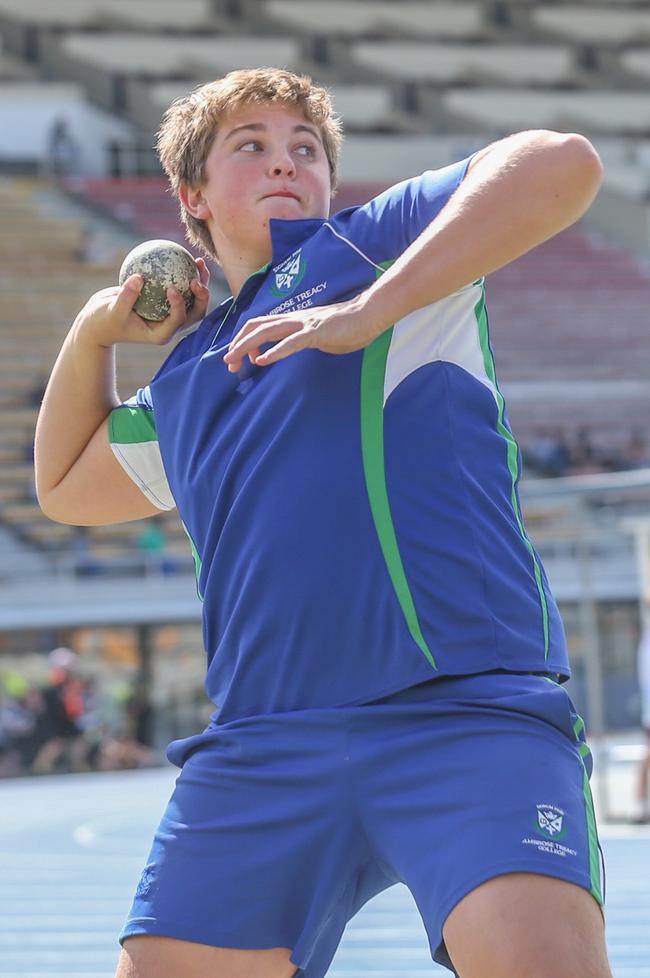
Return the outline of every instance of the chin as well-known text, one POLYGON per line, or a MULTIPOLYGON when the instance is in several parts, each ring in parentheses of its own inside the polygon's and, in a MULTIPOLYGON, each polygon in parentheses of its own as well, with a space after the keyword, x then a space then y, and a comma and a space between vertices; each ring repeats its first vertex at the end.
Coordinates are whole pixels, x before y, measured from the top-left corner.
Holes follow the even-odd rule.
POLYGON ((270 205, 268 208, 268 215, 271 218, 288 219, 298 219, 306 216, 303 208, 300 202, 291 198, 273 198, 266 201, 270 205))

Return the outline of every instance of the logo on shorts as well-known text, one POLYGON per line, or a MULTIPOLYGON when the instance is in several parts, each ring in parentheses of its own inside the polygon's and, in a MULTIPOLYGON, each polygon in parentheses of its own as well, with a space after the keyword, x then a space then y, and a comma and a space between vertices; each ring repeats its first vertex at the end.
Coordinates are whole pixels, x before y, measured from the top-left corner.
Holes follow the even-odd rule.
POLYGON ((296 289, 305 274, 306 264, 302 256, 301 249, 291 255, 280 264, 274 268, 274 284, 271 289, 272 293, 276 296, 281 297, 287 296, 296 289))
POLYGON ((545 836, 554 840, 562 839, 566 834, 566 829, 564 826, 564 818, 565 812, 556 806, 550 805, 537 805, 537 821, 536 830, 545 836))
POLYGON ((536 809, 536 820, 531 824, 535 834, 522 838, 522 844, 531 847, 541 853, 562 858, 578 856, 577 850, 568 845, 561 842, 568 833, 564 810, 552 804, 537 804, 536 809))
POLYGON ((144 869, 141 875, 136 891, 136 896, 142 898, 147 896, 153 886, 154 878, 154 867, 148 864, 144 869))

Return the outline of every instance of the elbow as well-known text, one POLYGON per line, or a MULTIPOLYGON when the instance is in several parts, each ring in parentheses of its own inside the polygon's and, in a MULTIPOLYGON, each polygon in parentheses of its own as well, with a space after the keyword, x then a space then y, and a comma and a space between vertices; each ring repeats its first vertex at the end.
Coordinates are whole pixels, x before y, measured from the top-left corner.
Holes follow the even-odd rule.
POLYGON ((564 136, 565 143, 579 167, 587 178, 591 178, 598 187, 601 183, 604 171, 602 161, 597 151, 589 139, 579 133, 571 133, 564 136))
POLYGON ((51 492, 44 483, 41 474, 38 462, 38 457, 35 461, 34 482, 34 486, 37 502, 43 515, 48 518, 56 522, 57 520, 52 511, 51 499, 52 495, 51 492))
POLYGON ((579 216, 586 212, 596 196, 602 183, 604 170, 601 158, 591 142, 585 137, 578 133, 560 134, 563 166, 567 184, 572 192, 574 203, 579 216))
POLYGON ((79 520, 72 514, 68 512, 62 512, 54 507, 48 506, 47 508, 41 503, 39 503, 42 513, 52 522, 70 526, 76 526, 81 525, 79 520))
POLYGON ((44 516, 51 521, 61 523, 68 523, 61 515, 57 509, 52 503, 51 497, 37 492, 37 500, 41 511, 44 516))
POLYGON ((55 490, 45 491, 36 480, 36 495, 39 506, 43 515, 51 521, 68 525, 75 525, 74 517, 71 518, 71 513, 61 506, 61 501, 55 490))

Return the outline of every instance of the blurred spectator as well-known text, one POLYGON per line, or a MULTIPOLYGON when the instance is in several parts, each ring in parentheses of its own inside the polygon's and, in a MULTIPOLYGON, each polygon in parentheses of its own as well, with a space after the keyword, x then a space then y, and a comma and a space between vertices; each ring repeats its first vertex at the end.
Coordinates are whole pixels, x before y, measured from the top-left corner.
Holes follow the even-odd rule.
POLYGON ((89 745, 85 737, 81 722, 84 712, 83 683, 77 672, 77 655, 69 649, 61 647, 52 651, 48 657, 51 668, 48 684, 42 692, 44 707, 44 741, 33 761, 32 770, 36 773, 51 773, 62 760, 72 771, 90 770, 88 757, 89 745))
POLYGON ((30 768, 42 742, 43 732, 40 723, 44 707, 39 691, 29 686, 25 679, 17 673, 10 673, 3 677, 5 697, 0 707, 0 776, 12 776, 30 768))
POLYGON ((89 732, 94 744, 92 751, 93 767, 98 770, 129 769, 150 766, 156 762, 155 754, 149 743, 140 740, 139 735, 144 732, 151 732, 151 720, 144 708, 144 694, 138 691, 140 686, 133 687, 127 683, 118 683, 105 692, 104 697, 98 698, 89 732), (141 716, 144 720, 145 726, 141 727, 141 716))
POLYGON ((56 177, 68 176, 74 172, 77 167, 80 156, 80 147, 70 131, 67 121, 63 118, 56 118, 53 123, 48 135, 47 148, 47 160, 50 172, 56 177))
POLYGON ((549 429, 540 432, 532 441, 524 452, 525 462, 534 470, 537 475, 544 477, 558 477, 566 474, 571 463, 571 451, 562 429, 549 429))
POLYGON ((178 563, 167 554, 168 543, 167 536, 159 518, 154 517, 148 519, 143 529, 136 538, 136 548, 143 558, 145 570, 151 569, 158 570, 164 574, 172 574, 178 572, 178 563))
POLYGON ((136 743, 148 747, 153 746, 153 713, 146 684, 139 681, 132 690, 126 703, 126 714, 129 734, 136 743))
POLYGON ((592 474, 650 467, 650 454, 644 432, 638 428, 632 431, 627 442, 621 447, 598 448, 594 442, 591 430, 585 425, 577 430, 571 443, 561 429, 546 429, 541 431, 527 444, 522 444, 522 452, 526 468, 535 476, 547 477, 592 474))
POLYGON ((125 733, 114 737, 106 738, 102 743, 97 758, 96 766, 98 770, 120 770, 147 767, 155 763, 155 756, 151 749, 139 743, 125 733))
POLYGON ((84 526, 73 527, 73 536, 66 545, 74 560, 74 572, 76 576, 81 577, 95 576, 101 574, 105 569, 101 561, 92 553, 88 535, 88 528, 84 526))
POLYGON ((641 721, 646 743, 646 750, 645 755, 639 766, 635 801, 636 809, 633 820, 640 823, 650 823, 650 817, 650 600, 646 600, 644 612, 644 625, 638 649, 638 675, 641 700, 641 721))
POLYGON ((588 427, 584 426, 578 429, 571 451, 571 459, 570 474, 590 474, 600 472, 603 470, 602 462, 596 449, 593 443, 591 433, 588 427))
POLYGON ((647 441, 644 432, 639 429, 635 429, 632 433, 621 454, 621 468, 626 469, 634 469, 650 467, 650 453, 648 450, 647 441))
POLYGON ((158 762, 154 747, 153 712, 145 685, 123 681, 100 684, 96 677, 83 674, 80 658, 71 649, 58 647, 46 657, 49 670, 46 683, 42 687, 29 683, 18 671, 5 671, 0 677, 0 777, 77 771, 126 769, 150 766, 158 762))
POLYGON ((144 687, 126 682, 113 683, 102 688, 95 677, 82 676, 75 653, 68 649, 57 648, 48 657, 50 671, 47 684, 42 688, 34 686, 17 672, 5 672, 0 683, 0 777, 11 777, 30 773, 41 774, 75 771, 127 769, 154 765, 158 761, 153 746, 153 713, 144 687))

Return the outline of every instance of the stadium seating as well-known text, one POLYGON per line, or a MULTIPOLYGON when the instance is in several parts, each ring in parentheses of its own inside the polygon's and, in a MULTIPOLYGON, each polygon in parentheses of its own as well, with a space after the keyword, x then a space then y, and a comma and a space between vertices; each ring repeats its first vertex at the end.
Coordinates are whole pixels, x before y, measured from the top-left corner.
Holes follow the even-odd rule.
POLYGON ((641 76, 646 79, 650 77, 650 48, 632 48, 628 49, 621 54, 621 63, 625 70, 632 75, 636 75, 641 76))
POLYGON ((482 87, 479 91, 450 87, 441 96, 441 102, 448 113, 461 116, 477 125, 486 124, 503 132, 526 128, 532 118, 538 128, 557 128, 565 131, 573 129, 595 133, 645 135, 650 128, 650 99, 646 93, 615 90, 607 91, 562 91, 482 87))
POLYGON ((448 45, 430 42, 412 41, 362 41, 351 44, 351 59, 361 66, 406 81, 431 82, 446 84, 463 81, 476 83, 481 80, 500 79, 512 84, 542 83, 546 85, 561 84, 571 81, 574 76, 574 55, 571 46, 552 45, 496 44, 475 45, 461 44, 448 45))
POLYGON ((187 29, 199 28, 215 20, 210 0, 182 0, 181 4, 173 0, 81 0, 58 0, 53 4, 20 0, 0 0, 0 16, 11 17, 28 24, 64 28, 92 28, 114 23, 131 23, 150 28, 153 23, 159 29, 187 29))
POLYGON ((650 11, 643 7, 623 9, 586 9, 584 5, 569 5, 552 6, 542 5, 533 7, 531 14, 534 23, 538 28, 556 35, 564 40, 571 39, 580 42, 597 42, 609 44, 619 44, 625 42, 638 41, 640 37, 644 36, 650 39, 650 11))
POLYGON ((291 68, 298 67, 300 58, 298 44, 292 39, 233 37, 203 37, 171 36, 130 31, 93 34, 71 33, 64 37, 60 47, 60 56, 68 59, 72 71, 75 63, 116 72, 132 73, 134 64, 138 66, 137 74, 162 77, 176 73, 183 73, 202 79, 207 72, 222 73, 246 63, 270 63, 291 68))
MULTIPOLYGON (((0 334, 0 524, 13 528, 26 545, 44 550, 57 561, 76 537, 74 528, 52 523, 43 516, 34 495, 32 450, 34 430, 42 389, 69 326, 91 293, 116 281, 117 267, 90 265, 83 260, 84 227, 78 220, 43 218, 40 196, 46 187, 39 181, 8 179, 0 181, 0 315, 3 325, 0 334)), ((88 531, 87 549, 82 556, 100 570, 109 570, 114 565, 138 567, 151 558, 137 548, 144 524, 136 521, 113 529, 88 531)), ((146 381, 166 354, 161 348, 140 346, 118 349, 118 384, 125 397, 146 381)), ((175 513, 160 518, 168 539, 165 556, 185 569, 191 565, 188 543, 175 513)))
POLYGON ((622 443, 634 422, 648 416, 649 401, 650 349, 647 342, 647 314, 644 309, 650 300, 650 276, 646 267, 628 252, 598 237, 572 228, 493 275, 488 282, 488 304, 499 378, 509 402, 510 415, 514 427, 523 437, 550 424, 574 431, 583 424, 591 428, 604 445, 615 447, 622 443), (510 385, 514 397, 507 397, 510 385))
POLYGON ((129 24, 140 29, 150 30, 153 24, 156 30, 193 31, 216 24, 211 0, 151 0, 123 0, 116 2, 99 1, 96 5, 99 14, 104 21, 114 24, 129 24))
POLYGON ((191 82, 187 79, 172 81, 167 80, 161 81, 137 78, 129 78, 125 84, 125 110, 133 120, 151 132, 156 132, 159 127, 163 113, 174 100, 187 94, 200 83, 195 80, 191 82))
POLYGON ((61 35, 49 34, 44 37, 41 47, 43 65, 52 73, 81 83, 92 98, 109 109, 123 109, 122 81, 130 75, 162 79, 171 76, 200 80, 222 74, 243 64, 276 64, 294 69, 301 67, 300 47, 295 39, 234 37, 210 35, 203 36, 156 34, 131 30, 90 33, 70 31, 61 35))
POLYGON ((65 182, 70 193, 80 196, 99 209, 116 216, 132 226, 136 233, 143 238, 162 237, 184 243, 184 233, 179 217, 178 204, 168 191, 167 180, 160 176, 146 177, 118 178, 74 178, 65 182))
MULTIPOLYGON (((405 112, 396 106, 390 86, 358 83, 354 84, 335 84, 330 86, 337 109, 345 121, 346 132, 359 132, 400 131, 415 130, 418 126, 405 112)), ((173 100, 186 94, 198 84, 185 81, 169 82, 154 82, 134 78, 126 86, 126 110, 132 119, 154 131, 159 127, 163 113, 173 100)))
POLYGON ((5 51, 0 39, 0 81, 4 82, 13 81, 22 81, 35 78, 36 72, 33 66, 5 51))
POLYGON ((481 3, 457 3, 441 2, 434 5, 421 2, 371 2, 343 0, 269 0, 265 5, 266 16, 293 30, 332 36, 381 36, 444 37, 464 39, 483 35, 485 26, 484 8, 481 3))

